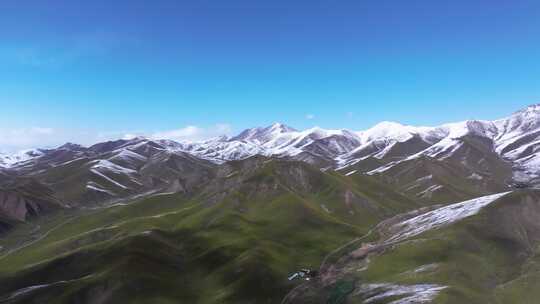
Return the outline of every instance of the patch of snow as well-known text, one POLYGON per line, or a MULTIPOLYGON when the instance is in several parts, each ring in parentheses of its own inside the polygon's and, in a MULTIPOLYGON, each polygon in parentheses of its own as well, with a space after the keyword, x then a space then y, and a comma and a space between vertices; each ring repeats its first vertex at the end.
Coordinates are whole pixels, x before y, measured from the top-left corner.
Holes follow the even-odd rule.
POLYGON ((123 149, 118 149, 120 150, 108 159, 111 160, 119 160, 130 161, 135 160, 146 161, 147 159, 145 156, 141 155, 130 150, 125 148, 123 149))
POLYGON ((226 175, 225 178, 229 178, 239 173, 237 172, 239 171, 232 171, 232 172, 226 175))
POLYGON ((439 265, 436 263, 431 263, 433 264, 429 264, 423 265, 417 268, 412 272, 416 273, 420 273, 432 271, 438 268, 439 265))
POLYGON ((62 163, 57 166, 60 166, 67 165, 83 159, 86 159, 86 157, 78 157, 80 158, 76 158, 62 163))
POLYGON ((321 204, 321 207, 325 212, 330 213, 332 212, 327 208, 328 207, 324 204, 321 204))
POLYGON ((472 173, 471 175, 466 178, 470 179, 477 180, 482 180, 483 178, 482 176, 476 173, 472 173))
POLYGON ((415 304, 428 303, 435 299, 436 296, 443 290, 448 287, 435 284, 400 285, 385 283, 380 283, 378 284, 364 284, 360 286, 359 291, 355 294, 360 294, 367 295, 367 297, 364 301, 364 303, 374 303, 389 298, 393 298, 401 296, 403 298, 389 302, 389 304, 415 304))
POLYGON ((434 192, 438 190, 443 188, 443 186, 439 185, 432 185, 423 191, 419 193, 418 192, 418 196, 423 197, 431 197, 434 192))
POLYGON ((5 299, 2 300, 7 301, 8 301, 18 297, 29 293, 35 290, 42 289, 50 286, 61 285, 82 280, 93 277, 93 274, 88 275, 77 279, 67 280, 63 280, 55 282, 48 284, 43 284, 35 285, 19 289, 11 294, 5 299))
POLYGON ((95 161, 92 167, 92 171, 103 171, 110 172, 118 174, 132 174, 137 173, 137 171, 117 165, 108 160, 99 160, 95 161))
POLYGON ((389 163, 385 165, 370 171, 365 174, 369 175, 373 175, 378 173, 382 173, 390 169, 396 165, 409 159, 405 159, 405 160, 398 161, 394 161, 389 163))
POLYGON ((431 180, 433 177, 433 175, 429 174, 431 175, 427 175, 417 179, 416 182, 422 182, 427 180, 431 180))
POLYGON ((511 192, 505 192, 481 197, 474 199, 452 204, 430 211, 394 225, 389 228, 392 235, 386 242, 395 242, 404 240, 413 237, 429 230, 436 229, 451 224, 464 218, 472 216, 476 214, 484 207, 496 200, 506 195, 511 192))
POLYGON ((345 176, 349 176, 357 172, 357 170, 353 170, 345 174, 345 176))
POLYGON ((0 167, 11 167, 19 163, 21 163, 43 155, 44 153, 38 149, 26 149, 28 150, 23 150, 13 154, 4 154, 0 153, 0 167))
POLYGON ((99 184, 92 182, 88 182, 88 183, 86 186, 87 189, 89 189, 100 192, 106 193, 112 196, 116 196, 117 195, 113 192, 112 191, 101 188, 99 184))
POLYGON ((414 135, 420 135, 422 138, 422 135, 427 134, 435 130, 435 128, 429 127, 420 127, 408 126, 395 122, 383 121, 374 126, 368 130, 356 132, 356 134, 360 137, 362 144, 370 142, 374 140, 389 140, 394 141, 401 142, 405 141, 409 139, 414 135))
POLYGON ((95 174, 105 179, 115 185, 121 188, 125 189, 129 189, 129 188, 116 181, 109 177, 99 171, 95 169, 91 169, 90 171, 95 174))
POLYGON ((27 294, 35 290, 45 288, 51 285, 52 284, 42 284, 40 285, 35 285, 23 288, 18 290, 11 294, 7 300, 9 300, 25 294, 27 294))

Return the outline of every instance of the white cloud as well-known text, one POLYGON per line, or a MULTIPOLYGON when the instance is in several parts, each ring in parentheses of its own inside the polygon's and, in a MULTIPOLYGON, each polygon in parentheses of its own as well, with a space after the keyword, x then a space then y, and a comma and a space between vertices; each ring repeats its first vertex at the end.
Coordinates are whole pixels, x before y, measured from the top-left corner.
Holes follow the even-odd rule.
POLYGON ((34 127, 35 128, 31 128, 30 131, 36 134, 46 135, 50 135, 54 133, 54 130, 52 128, 48 128, 34 127))
POLYGON ((157 139, 162 139, 183 140, 190 139, 199 137, 203 131, 202 129, 196 126, 188 126, 178 129, 171 130, 159 132, 152 134, 151 137, 157 139))
POLYGON ((0 62, 4 62, 37 68, 53 68, 62 67, 91 58, 95 58, 104 57, 123 48, 130 49, 140 45, 140 39, 134 36, 126 37, 110 31, 105 32, 97 31, 96 32, 88 33, 66 39, 52 46, 46 47, 38 44, 26 42, 7 47, 0 48, 0 62))
POLYGON ((177 141, 193 141, 202 140, 218 136, 225 135, 229 135, 232 131, 232 127, 228 124, 217 124, 207 128, 190 125, 182 128, 171 130, 157 132, 149 136, 150 138, 157 139, 169 139, 177 141))
POLYGON ((0 150, 5 152, 9 151, 12 152, 20 149, 29 148, 37 146, 46 146, 55 140, 56 133, 54 129, 41 127, 32 127, 28 128, 6 129, 4 128, 0 129, 0 150))
POLYGON ((219 133, 218 136, 221 135, 229 135, 233 130, 232 131, 232 126, 228 124, 220 123, 222 124, 216 124, 215 127, 215 132, 219 133))
POLYGON ((311 120, 315 118, 316 116, 313 114, 306 114, 305 117, 306 119, 311 120))
POLYGON ((128 134, 124 134, 122 138, 122 139, 126 140, 130 140, 135 138, 139 135, 135 134, 127 133, 128 134))
POLYGON ((115 131, 101 132, 86 130, 67 130, 44 127, 15 128, 11 129, 7 128, 0 128, 0 153, 12 153, 31 148, 53 148, 61 145, 67 142, 72 142, 88 146, 92 145, 99 142, 121 139, 132 139, 138 136, 143 136, 154 139, 169 139, 177 141, 196 141, 224 135, 231 135, 233 130, 230 124, 221 123, 209 127, 205 127, 190 125, 176 129, 156 132, 145 132, 138 130, 115 131))

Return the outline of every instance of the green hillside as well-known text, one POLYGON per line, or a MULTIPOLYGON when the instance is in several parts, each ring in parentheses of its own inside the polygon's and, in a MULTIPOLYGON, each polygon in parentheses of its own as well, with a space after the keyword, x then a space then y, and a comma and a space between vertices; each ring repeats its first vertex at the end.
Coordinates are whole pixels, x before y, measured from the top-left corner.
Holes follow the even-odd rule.
MULTIPOLYGON (((14 303, 95 303, 116 303, 136 300, 142 303, 217 303, 277 303, 296 283, 287 282, 287 274, 304 267, 316 268, 326 254, 346 242, 362 235, 383 218, 418 207, 413 202, 370 177, 345 177, 336 173, 325 173, 305 163, 280 161, 257 158, 231 164, 202 190, 193 194, 163 194, 110 208, 62 213, 48 222, 50 232, 26 246, 0 257, 1 280, 0 293, 6 295, 30 286, 46 285, 19 295, 8 301, 14 303)), ((11 233, 2 242, 17 247, 16 233, 11 233)))

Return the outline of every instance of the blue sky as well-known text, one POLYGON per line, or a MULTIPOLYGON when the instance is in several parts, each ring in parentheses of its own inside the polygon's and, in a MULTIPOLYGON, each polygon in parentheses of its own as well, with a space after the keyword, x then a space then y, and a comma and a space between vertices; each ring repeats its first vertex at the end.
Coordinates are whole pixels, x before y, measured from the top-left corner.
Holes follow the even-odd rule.
POLYGON ((310 1, 204 0, 182 1, 52 1, 0 1, 0 105, 3 113, 0 125, 0 150, 57 144, 67 140, 85 143, 132 134, 151 134, 169 132, 192 139, 239 131, 245 128, 279 121, 301 129, 316 125, 327 128, 365 129, 384 119, 415 125, 431 125, 474 118, 491 119, 505 116, 529 104, 540 102, 540 2, 536 0, 376 1, 310 1))

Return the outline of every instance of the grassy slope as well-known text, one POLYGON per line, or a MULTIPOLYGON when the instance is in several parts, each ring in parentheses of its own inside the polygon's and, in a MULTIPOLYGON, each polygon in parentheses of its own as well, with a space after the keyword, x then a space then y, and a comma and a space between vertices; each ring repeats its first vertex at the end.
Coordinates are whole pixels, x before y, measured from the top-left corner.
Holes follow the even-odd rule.
MULTIPOLYGON (((371 256, 368 269, 360 274, 359 281, 363 283, 374 283, 389 282, 403 285, 432 283, 448 286, 436 299, 435 303, 476 303, 480 304, 487 303, 537 303, 540 295, 540 269, 539 265, 540 225, 535 219, 540 213, 540 191, 520 191, 504 198, 485 209, 479 214, 444 229, 432 231, 418 236, 415 241, 407 241, 386 250, 383 254, 371 256), (434 269, 423 272, 413 272, 424 265, 437 265, 434 269)), ((362 303, 361 297, 350 297, 350 303, 362 303)))
MULTIPOLYGON (((236 176, 235 187, 229 187, 218 200, 211 199, 220 189, 191 197, 176 195, 162 195, 142 200, 126 206, 118 206, 85 214, 56 229, 44 238, 14 253, 0 258, 0 295, 29 286, 65 281, 45 288, 35 290, 16 299, 21 303, 84 303, 104 301, 108 303, 138 300, 142 303, 169 303, 181 301, 204 303, 276 303, 293 286, 285 280, 288 273, 301 267, 316 267, 324 255, 341 244, 366 232, 369 227, 385 217, 414 207, 412 202, 369 178, 350 178, 331 173, 324 173, 304 163, 267 162, 245 176, 236 176)), ((226 177, 216 184, 227 184, 226 177)))

